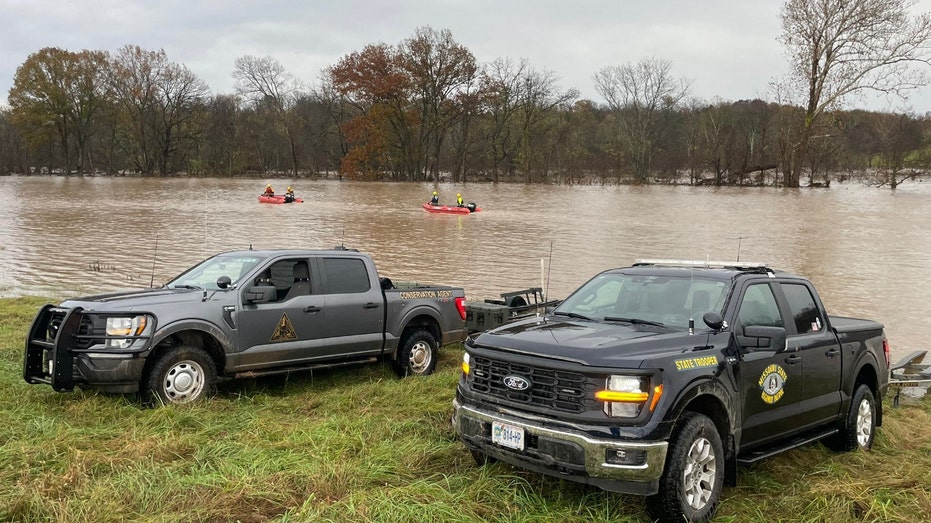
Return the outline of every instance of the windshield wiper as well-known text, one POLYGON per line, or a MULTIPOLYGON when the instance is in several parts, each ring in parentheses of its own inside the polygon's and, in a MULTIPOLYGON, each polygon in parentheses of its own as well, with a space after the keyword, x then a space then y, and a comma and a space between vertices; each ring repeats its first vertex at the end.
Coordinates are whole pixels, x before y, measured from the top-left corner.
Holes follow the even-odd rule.
POLYGON ((593 319, 587 316, 578 313, 572 312, 557 311, 552 314, 557 315, 564 316, 591 321, 595 321, 593 319))
POLYGON ((604 321, 612 321, 623 322, 640 325, 648 325, 660 327, 665 327, 665 324, 658 322, 640 319, 638 318, 629 318, 608 316, 604 318, 604 321))
POLYGON ((178 284, 171 288, 178 289, 200 290, 203 288, 193 285, 182 284, 178 284))

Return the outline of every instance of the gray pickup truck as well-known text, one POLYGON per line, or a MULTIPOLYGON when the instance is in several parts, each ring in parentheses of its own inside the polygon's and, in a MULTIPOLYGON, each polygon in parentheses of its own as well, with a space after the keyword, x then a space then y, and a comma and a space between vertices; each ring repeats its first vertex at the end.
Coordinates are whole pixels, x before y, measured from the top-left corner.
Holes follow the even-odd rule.
POLYGON ((351 249, 327 250, 250 250, 221 253, 201 262, 159 288, 84 297, 43 306, 30 326, 24 356, 24 379, 31 384, 47 384, 59 392, 72 391, 75 386, 113 393, 140 393, 145 404, 188 403, 212 392, 219 377, 251 377, 388 359, 400 376, 431 374, 436 366, 439 345, 460 341, 465 337, 465 299, 463 288, 411 284, 398 289, 389 279, 379 277, 371 257, 351 249))

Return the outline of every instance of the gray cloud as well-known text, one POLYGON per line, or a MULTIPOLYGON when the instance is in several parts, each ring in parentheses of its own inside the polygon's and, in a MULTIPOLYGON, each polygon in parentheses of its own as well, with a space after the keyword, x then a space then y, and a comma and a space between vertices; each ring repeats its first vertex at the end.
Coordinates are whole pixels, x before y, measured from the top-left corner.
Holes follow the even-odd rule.
MULTIPOLYGON (((64 2, 45 0, 0 0, 5 27, 0 36, 0 102, 5 102, 16 68, 40 48, 56 46, 74 51, 89 49, 113 51, 129 43, 151 50, 164 49, 171 60, 182 63, 207 82, 214 93, 232 93, 233 60, 243 55, 272 56, 308 86, 316 83, 322 70, 336 63, 341 57, 375 43, 396 44, 413 35, 419 26, 450 30, 457 41, 472 51, 481 63, 500 58, 527 59, 532 67, 558 75, 562 89, 577 88, 583 97, 601 101, 593 87, 592 74, 604 67, 632 63, 651 56, 672 61, 674 75, 692 80, 692 95, 703 100, 766 98, 769 83, 785 75, 787 68, 779 37, 781 0, 655 0, 651 2, 594 0, 579 2, 544 0, 530 2, 477 0, 355 1, 181 1, 105 0, 64 2)), ((912 98, 911 106, 921 114, 931 108, 931 92, 924 90, 912 98)), ((858 101, 859 106, 891 110, 886 101, 858 101)), ((921 0, 919 7, 931 7, 931 0, 921 0)))

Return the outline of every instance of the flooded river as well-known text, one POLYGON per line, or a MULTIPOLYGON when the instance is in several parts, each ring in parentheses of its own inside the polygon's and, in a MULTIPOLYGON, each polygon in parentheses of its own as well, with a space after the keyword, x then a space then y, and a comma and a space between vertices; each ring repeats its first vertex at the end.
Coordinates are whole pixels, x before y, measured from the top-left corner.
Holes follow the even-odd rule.
POLYGON ((420 206, 434 189, 434 185, 291 180, 0 177, 0 297, 39 295, 54 299, 92 292, 159 285, 192 264, 218 251, 247 248, 329 248, 340 244, 372 254, 382 274, 395 279, 463 286, 470 301, 497 297, 502 292, 536 286, 547 287, 549 297, 560 299, 599 270, 626 265, 640 258, 713 259, 759 261, 812 278, 830 313, 875 319, 884 323, 895 355, 931 346, 931 184, 907 185, 895 191, 846 184, 824 189, 664 187, 567 187, 477 184, 436 186, 442 203, 452 203, 458 190, 483 211, 465 216, 427 214, 420 206), (304 204, 274 205, 257 203, 257 195, 268 181, 281 193, 290 182, 304 204))

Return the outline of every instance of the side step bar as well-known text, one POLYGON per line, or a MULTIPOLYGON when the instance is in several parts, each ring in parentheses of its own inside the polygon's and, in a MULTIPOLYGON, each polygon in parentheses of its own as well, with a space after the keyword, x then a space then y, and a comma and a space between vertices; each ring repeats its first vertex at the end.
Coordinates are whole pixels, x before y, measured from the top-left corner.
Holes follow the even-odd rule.
POLYGON ((765 447, 737 456, 737 462, 744 465, 748 465, 773 456, 788 450, 803 446, 810 443, 820 440, 838 433, 839 429, 834 427, 830 427, 804 433, 800 435, 790 439, 768 447, 765 447))
POLYGON ((344 367, 353 365, 368 364, 374 363, 378 361, 378 357, 371 357, 362 359, 331 363, 312 364, 276 369, 248 371, 233 374, 233 378, 252 378, 284 374, 288 374, 294 372, 303 372, 311 370, 321 370, 344 367))

